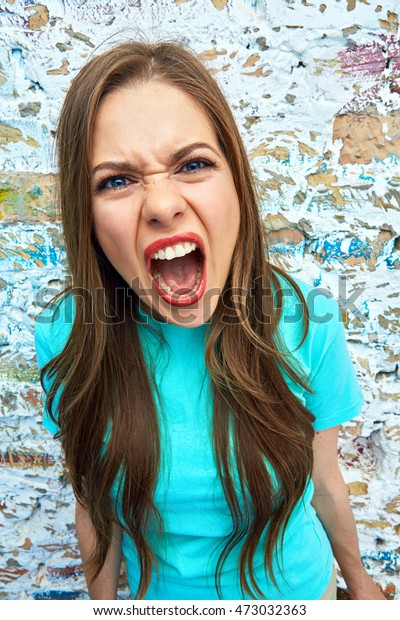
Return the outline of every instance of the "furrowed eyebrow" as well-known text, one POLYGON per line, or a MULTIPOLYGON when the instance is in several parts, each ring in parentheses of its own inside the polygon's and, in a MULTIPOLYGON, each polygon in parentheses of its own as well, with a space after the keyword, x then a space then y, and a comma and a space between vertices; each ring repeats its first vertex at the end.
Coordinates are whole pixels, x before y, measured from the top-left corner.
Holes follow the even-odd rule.
MULTIPOLYGON (((168 165, 174 165, 189 155, 195 150, 200 149, 210 149, 216 156, 221 157, 217 150, 207 143, 200 142, 196 142, 185 146, 171 154, 167 160, 168 165)), ((110 170, 114 170, 119 172, 124 171, 133 174, 138 172, 138 167, 126 161, 106 161, 95 166, 91 172, 92 175, 101 170, 105 169, 110 170)))
POLYGON ((138 169, 137 167, 131 164, 126 161, 106 161, 99 164, 92 169, 91 173, 92 177, 95 173, 105 169, 107 170, 119 172, 120 173, 121 171, 132 174, 137 173, 138 169))
POLYGON ((199 149, 208 149, 214 152, 215 155, 219 156, 219 152, 207 143, 200 142, 196 142, 183 147, 171 155, 168 159, 169 164, 172 165, 177 163, 183 159, 187 156, 193 151, 199 149))

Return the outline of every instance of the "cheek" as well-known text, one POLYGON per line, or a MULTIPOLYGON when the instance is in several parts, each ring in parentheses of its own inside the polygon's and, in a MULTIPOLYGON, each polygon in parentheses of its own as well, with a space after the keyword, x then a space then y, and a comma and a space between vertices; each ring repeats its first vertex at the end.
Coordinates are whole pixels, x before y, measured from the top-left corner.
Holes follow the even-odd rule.
POLYGON ((233 255, 239 232, 240 220, 240 210, 236 194, 228 193, 224 198, 219 205, 215 205, 216 208, 210 213, 208 228, 212 231, 211 237, 212 241, 212 246, 211 263, 218 277, 225 281, 231 267, 233 255))
POLYGON ((221 240, 224 246, 231 250, 236 242, 238 236, 240 223, 240 209, 236 193, 232 192, 227 192, 217 209, 215 209, 211 216, 214 220, 216 229, 218 228, 221 232, 221 240))
POLYGON ((104 252, 110 251, 114 254, 115 252, 122 253, 128 249, 133 247, 134 236, 134 225, 121 213, 116 214, 100 209, 94 209, 94 230, 97 239, 104 252))
POLYGON ((224 235, 230 230, 238 230, 240 218, 240 211, 237 194, 234 188, 229 183, 223 187, 217 186, 209 188, 206 196, 203 196, 202 204, 203 214, 207 219, 209 228, 219 232, 225 227, 224 235))

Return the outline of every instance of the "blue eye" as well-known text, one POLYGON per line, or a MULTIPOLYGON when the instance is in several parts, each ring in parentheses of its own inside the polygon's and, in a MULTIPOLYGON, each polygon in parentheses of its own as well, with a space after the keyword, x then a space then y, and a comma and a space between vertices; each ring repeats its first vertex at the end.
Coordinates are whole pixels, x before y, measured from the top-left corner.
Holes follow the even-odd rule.
POLYGON ((205 168, 213 167, 213 163, 210 161, 203 159, 196 159, 188 162, 183 165, 181 169, 182 171, 190 174, 204 169, 205 168))
POLYGON ((106 178, 103 180, 99 181, 94 189, 94 191, 98 193, 104 191, 116 191, 125 188, 132 183, 132 180, 122 175, 116 176, 106 178))
POLYGON ((123 188, 124 187, 128 184, 128 180, 124 177, 115 177, 106 181, 103 185, 104 188, 117 189, 123 188))

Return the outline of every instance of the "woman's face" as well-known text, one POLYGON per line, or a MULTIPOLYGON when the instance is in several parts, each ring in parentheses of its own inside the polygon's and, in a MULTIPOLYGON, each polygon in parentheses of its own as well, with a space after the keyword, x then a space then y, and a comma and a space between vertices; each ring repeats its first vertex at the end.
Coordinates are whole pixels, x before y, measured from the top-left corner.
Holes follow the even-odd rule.
POLYGON ((231 172, 210 123, 201 108, 187 95, 178 89, 160 82, 151 82, 136 86, 129 86, 104 96, 95 119, 91 165, 92 202, 95 232, 99 244, 113 266, 147 306, 152 308, 168 322, 193 327, 208 321, 215 309, 228 275, 239 228, 239 204, 231 172))

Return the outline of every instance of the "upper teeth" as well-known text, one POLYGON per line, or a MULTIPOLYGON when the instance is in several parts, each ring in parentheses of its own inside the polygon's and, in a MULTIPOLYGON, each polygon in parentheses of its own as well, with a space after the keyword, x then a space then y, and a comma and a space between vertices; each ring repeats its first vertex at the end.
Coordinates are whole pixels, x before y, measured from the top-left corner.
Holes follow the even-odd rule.
POLYGON ((197 245, 193 242, 187 242, 183 243, 179 243, 172 246, 168 246, 164 248, 159 250, 154 254, 153 259, 167 260, 171 260, 178 257, 182 257, 188 254, 196 249, 197 245))

